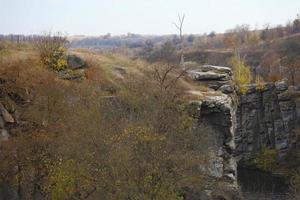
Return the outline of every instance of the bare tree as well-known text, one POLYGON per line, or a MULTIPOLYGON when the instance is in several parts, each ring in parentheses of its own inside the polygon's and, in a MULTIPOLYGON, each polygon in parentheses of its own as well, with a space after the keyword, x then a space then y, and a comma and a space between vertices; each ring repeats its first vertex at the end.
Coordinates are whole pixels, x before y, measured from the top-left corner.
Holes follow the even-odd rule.
POLYGON ((183 31, 183 27, 185 16, 185 14, 182 15, 182 17, 179 13, 178 16, 178 21, 177 23, 173 23, 178 30, 179 31, 180 41, 180 53, 181 55, 180 64, 185 71, 184 56, 184 40, 183 31))
POLYGON ((153 69, 154 69, 153 77, 154 79, 158 85, 158 86, 161 91, 165 91, 170 90, 175 87, 178 81, 185 75, 186 71, 186 70, 177 69, 179 68, 175 65, 171 64, 164 64, 160 63, 157 65, 155 65, 153 69))

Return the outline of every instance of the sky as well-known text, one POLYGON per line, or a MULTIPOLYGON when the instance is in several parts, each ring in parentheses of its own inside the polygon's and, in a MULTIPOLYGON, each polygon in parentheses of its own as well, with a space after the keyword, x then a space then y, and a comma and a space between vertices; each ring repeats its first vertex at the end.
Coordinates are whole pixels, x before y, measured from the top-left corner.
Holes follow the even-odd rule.
POLYGON ((0 0, 0 34, 38 34, 47 31, 58 32, 62 32, 69 35, 100 35, 108 33, 116 35, 131 33, 159 35, 160 34, 174 34, 178 32, 172 23, 177 21, 178 13, 185 14, 184 33, 189 34, 200 34, 212 31, 219 32, 223 32, 234 27, 238 24, 248 24, 253 28, 259 28, 263 27, 267 24, 273 25, 286 24, 288 20, 293 20, 300 11, 300 0, 0 0))

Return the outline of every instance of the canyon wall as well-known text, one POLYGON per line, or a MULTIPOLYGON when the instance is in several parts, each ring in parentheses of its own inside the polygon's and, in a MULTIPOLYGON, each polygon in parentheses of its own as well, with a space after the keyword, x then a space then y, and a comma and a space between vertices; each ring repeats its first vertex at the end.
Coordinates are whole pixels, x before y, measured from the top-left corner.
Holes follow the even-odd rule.
POLYGON ((294 88, 288 86, 287 81, 281 81, 274 83, 266 83, 262 85, 251 84, 246 86, 247 90, 244 94, 240 93, 233 83, 232 78, 232 71, 228 68, 215 66, 205 65, 189 71, 189 76, 202 85, 204 85, 211 89, 210 93, 206 92, 202 93, 204 97, 202 105, 202 118, 216 128, 221 130, 219 137, 224 138, 224 145, 228 144, 228 137, 223 137, 228 135, 227 131, 231 125, 234 139, 233 143, 234 149, 230 149, 231 156, 234 156, 237 162, 246 162, 251 159, 265 147, 278 150, 280 160, 283 161, 289 150, 293 149, 297 144, 297 138, 294 130, 297 124, 297 109, 294 95, 296 92, 294 88), (223 114, 217 118, 212 116, 216 116, 216 109, 223 114), (231 103, 224 101, 224 95, 231 99, 231 103), (230 123, 227 123, 228 119, 227 115, 231 116, 234 120, 230 123), (223 107, 228 107, 229 112, 223 107))
MULTIPOLYGON (((213 129, 214 135, 217 139, 217 143, 212 150, 214 153, 212 160, 211 170, 208 170, 217 181, 225 183, 232 191, 227 193, 235 196, 224 196, 225 192, 219 196, 225 199, 238 199, 237 174, 237 165, 250 165, 252 159, 265 147, 278 150, 279 156, 279 161, 284 163, 287 153, 296 146, 298 141, 294 130, 297 124, 297 110, 295 100, 293 96, 294 92, 293 88, 289 88, 286 81, 282 81, 274 83, 268 83, 261 85, 252 84, 247 86, 247 92, 242 95, 234 85, 231 69, 226 67, 206 65, 188 71, 188 75, 195 81, 202 85, 207 86, 208 91, 201 91, 203 97, 199 106, 200 111, 197 128, 200 129, 208 125, 213 129)), ((219 189, 213 189, 214 193, 219 189)), ((197 93, 192 90, 191 93, 197 93)))
MULTIPOLYGON (((236 115, 237 105, 235 101, 236 98, 231 77, 232 73, 230 68, 206 65, 193 70, 189 70, 188 75, 201 85, 206 85, 209 89, 206 91, 201 91, 202 97, 200 101, 198 109, 200 114, 197 117, 197 124, 195 128, 200 130, 201 133, 208 132, 204 130, 209 127, 209 135, 205 135, 206 138, 215 137, 215 142, 211 143, 209 149, 211 151, 210 164, 206 172, 212 179, 209 186, 208 185, 209 191, 210 199, 241 199, 237 183, 237 168, 236 161, 234 157, 235 148, 236 115)), ((193 94, 199 94, 195 91, 189 91, 193 94)))
POLYGON ((237 120, 237 129, 235 135, 236 150, 235 154, 237 161, 246 162, 250 159, 264 147, 278 150, 280 158, 283 160, 289 150, 293 148, 296 144, 296 137, 293 131, 296 125, 297 119, 296 103, 292 96, 293 92, 284 81, 273 84, 266 84, 261 88, 258 89, 256 85, 250 85, 246 94, 241 94, 238 99, 237 120))

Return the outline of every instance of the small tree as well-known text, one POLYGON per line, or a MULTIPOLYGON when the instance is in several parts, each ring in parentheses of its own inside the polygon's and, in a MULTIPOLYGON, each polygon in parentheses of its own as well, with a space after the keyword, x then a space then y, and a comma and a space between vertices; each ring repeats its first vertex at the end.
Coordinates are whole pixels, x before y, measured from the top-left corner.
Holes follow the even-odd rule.
POLYGON ((244 94, 245 93, 247 92, 247 88, 246 85, 251 83, 252 77, 250 69, 245 63, 244 59, 241 59, 239 54, 237 52, 231 59, 231 64, 233 68, 234 74, 234 80, 239 89, 240 92, 244 94))

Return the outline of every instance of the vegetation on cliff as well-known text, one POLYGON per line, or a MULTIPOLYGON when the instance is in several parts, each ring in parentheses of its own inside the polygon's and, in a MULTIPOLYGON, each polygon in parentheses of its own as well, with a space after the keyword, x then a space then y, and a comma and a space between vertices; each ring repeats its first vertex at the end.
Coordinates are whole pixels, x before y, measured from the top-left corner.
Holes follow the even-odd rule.
POLYGON ((89 64, 80 82, 62 79, 56 71, 60 65, 57 60, 48 69, 48 63, 41 62, 39 52, 29 44, 25 52, 19 45, 11 44, 15 48, 7 49, 9 53, 1 54, 1 99, 1 103, 13 94, 19 95, 18 87, 24 92, 24 102, 12 101, 15 107, 11 111, 17 122, 6 127, 9 131, 11 136, 9 140, 1 142, 0 149, 0 174, 1 182, 22 199, 158 199, 183 199, 186 189, 192 190, 196 189, 201 191, 205 183, 206 176, 198 165, 206 166, 208 138, 191 130, 193 120, 185 111, 185 104, 182 98, 184 85, 181 81, 180 71, 175 67, 171 68, 168 63, 157 63, 152 67, 145 68, 140 66, 148 65, 141 61, 132 61, 121 56, 109 54, 100 54, 83 51, 72 52, 85 58, 89 64), (163 82, 159 77, 165 77, 163 82))

